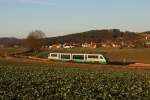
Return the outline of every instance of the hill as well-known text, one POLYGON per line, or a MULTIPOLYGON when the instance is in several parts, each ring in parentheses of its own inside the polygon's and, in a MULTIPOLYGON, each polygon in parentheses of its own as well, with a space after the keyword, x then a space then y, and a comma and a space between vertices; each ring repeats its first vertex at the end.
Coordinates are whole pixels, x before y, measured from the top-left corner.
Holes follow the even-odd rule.
POLYGON ((58 43, 76 43, 91 42, 97 42, 95 43, 99 42, 112 41, 118 41, 122 40, 122 41, 124 40, 133 41, 133 37, 134 39, 134 41, 138 41, 138 40, 140 37, 140 35, 133 32, 123 32, 118 29, 113 29, 109 30, 93 30, 85 32, 71 34, 63 36, 54 37, 50 38, 46 38, 48 39, 49 44, 58 43))
MULTIPOLYGON (((120 29, 113 29, 105 30, 107 29, 103 30, 105 29, 102 30, 92 30, 84 32, 77 33, 61 36, 53 37, 49 37, 45 39, 48 43, 47 45, 56 44, 62 44, 66 43, 71 44, 81 44, 86 42, 87 43, 92 43, 90 42, 99 43, 113 43, 117 44, 122 43, 128 45, 136 44, 141 45, 141 41, 142 39, 145 35, 142 34, 150 34, 149 30, 148 32, 143 32, 138 34, 134 32, 130 32, 128 31, 124 32, 119 30, 120 29)), ((11 46, 17 45, 21 45, 23 40, 22 39, 12 38, 0 38, 0 45, 11 46)))
POLYGON ((144 31, 146 32, 142 32, 139 34, 150 34, 150 31, 144 31))
POLYGON ((147 37, 148 40, 150 40, 150 31, 148 31, 140 33, 141 36, 147 37))
POLYGON ((21 45, 22 41, 22 39, 18 39, 13 37, 8 38, 5 37, 1 38, 0 39, 0 45, 6 46, 10 47, 16 45, 21 45))

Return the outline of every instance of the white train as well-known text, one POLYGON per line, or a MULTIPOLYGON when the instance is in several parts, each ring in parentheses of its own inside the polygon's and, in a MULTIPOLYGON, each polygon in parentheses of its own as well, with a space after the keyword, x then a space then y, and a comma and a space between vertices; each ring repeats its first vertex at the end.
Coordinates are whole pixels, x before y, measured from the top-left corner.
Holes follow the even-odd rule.
POLYGON ((48 60, 58 61, 69 62, 85 63, 92 63, 107 64, 108 63, 107 58, 102 54, 81 54, 77 53, 79 54, 75 53, 49 53, 48 58, 48 60))

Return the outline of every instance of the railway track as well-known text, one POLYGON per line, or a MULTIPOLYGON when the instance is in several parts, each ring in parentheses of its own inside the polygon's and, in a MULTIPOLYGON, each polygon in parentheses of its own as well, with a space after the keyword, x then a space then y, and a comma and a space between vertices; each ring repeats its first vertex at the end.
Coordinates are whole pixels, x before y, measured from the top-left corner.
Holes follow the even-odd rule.
POLYGON ((74 67, 91 67, 106 68, 124 68, 139 69, 149 69, 150 71, 150 64, 137 63, 131 62, 119 62, 115 61, 109 62, 110 63, 106 65, 96 64, 89 64, 81 63, 83 64, 79 63, 65 62, 58 62, 52 61, 48 61, 48 59, 39 58, 35 57, 27 56, 8 56, 10 57, 0 58, 2 60, 7 60, 17 62, 33 63, 45 64, 57 66, 64 66, 68 67, 66 66, 71 67, 69 66, 74 67))

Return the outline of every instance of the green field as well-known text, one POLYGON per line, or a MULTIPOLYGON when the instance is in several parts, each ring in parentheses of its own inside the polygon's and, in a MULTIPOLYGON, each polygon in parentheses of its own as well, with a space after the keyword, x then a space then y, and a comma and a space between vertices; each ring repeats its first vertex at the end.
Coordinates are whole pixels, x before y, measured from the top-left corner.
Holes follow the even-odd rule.
MULTIPOLYGON (((89 48, 74 48, 70 49, 58 49, 48 50, 42 51, 38 53, 32 53, 31 55, 44 58, 48 58, 47 57, 50 52, 61 52, 80 53, 91 52, 89 53, 93 52, 91 53, 107 52, 108 53, 107 56, 111 61, 123 61, 125 59, 128 61, 132 61, 140 63, 145 63, 150 64, 150 50, 149 48, 145 49, 147 48, 137 48, 133 49, 132 47, 132 49, 126 48, 122 49, 112 48, 99 48, 95 49, 89 48)), ((5 56, 16 53, 17 52, 21 52, 27 50, 23 48, 0 48, 0 56, 5 56)))
POLYGON ((24 48, 0 48, 0 57, 7 56, 11 54, 13 54, 17 52, 21 52, 27 50, 24 48))
POLYGON ((144 71, 124 69, 115 69, 104 68, 78 67, 74 66, 66 67, 62 65, 51 65, 22 63, 0 60, 0 99, 9 100, 11 99, 16 100, 56 100, 95 100, 93 99, 102 100, 128 100, 126 99, 135 100, 149 100, 150 98, 150 72, 148 71, 144 71))
POLYGON ((125 59, 128 61, 134 61, 140 63, 146 63, 150 64, 150 49, 142 48, 129 49, 129 48, 122 49, 106 48, 99 48, 95 49, 87 48, 74 48, 72 49, 62 49, 54 50, 44 51, 37 54, 37 53, 32 55, 34 55, 34 56, 47 58, 49 52, 79 52, 77 53, 83 52, 81 53, 90 52, 96 53, 101 52, 108 52, 108 58, 110 58, 110 60, 117 61, 123 61, 125 59))

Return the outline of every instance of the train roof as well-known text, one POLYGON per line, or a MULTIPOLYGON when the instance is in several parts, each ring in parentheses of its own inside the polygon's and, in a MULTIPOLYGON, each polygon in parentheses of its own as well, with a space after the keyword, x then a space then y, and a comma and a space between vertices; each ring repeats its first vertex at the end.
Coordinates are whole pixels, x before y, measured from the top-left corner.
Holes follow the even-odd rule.
POLYGON ((52 53, 60 53, 73 54, 96 54, 107 55, 107 52, 49 52, 52 53))

